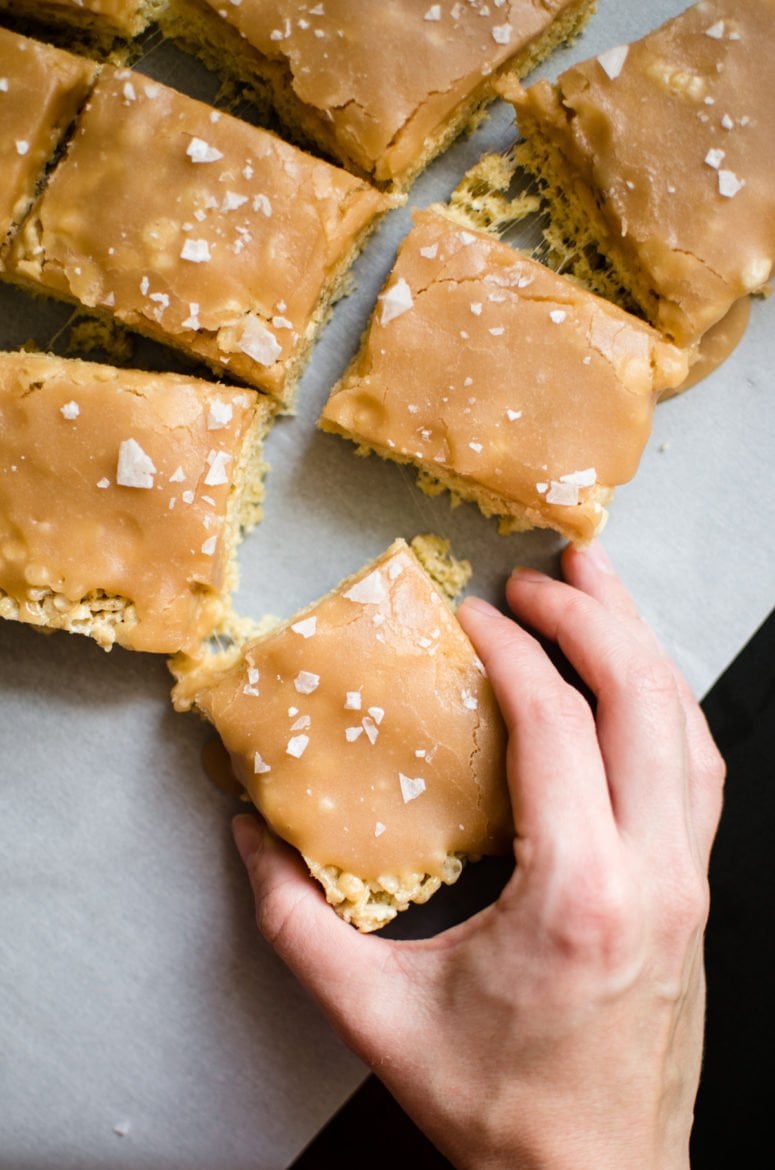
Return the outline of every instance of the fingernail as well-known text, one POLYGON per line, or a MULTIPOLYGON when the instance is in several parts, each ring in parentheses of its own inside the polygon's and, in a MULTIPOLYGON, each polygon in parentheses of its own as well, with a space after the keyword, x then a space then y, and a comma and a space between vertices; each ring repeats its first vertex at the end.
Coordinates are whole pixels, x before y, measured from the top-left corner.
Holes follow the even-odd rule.
POLYGON ((472 596, 465 599, 459 608, 461 610, 464 606, 467 611, 472 610, 488 617, 497 617, 501 616, 500 611, 492 605, 479 597, 472 596))
POLYGON ((511 576, 512 580, 526 581, 531 582, 544 582, 549 579, 547 575, 529 566, 516 566, 512 571, 511 576))
POLYGON ((248 814, 239 814, 232 819, 232 831, 236 847, 244 864, 247 866, 251 857, 261 848, 264 840, 264 831, 262 825, 255 816, 248 814))

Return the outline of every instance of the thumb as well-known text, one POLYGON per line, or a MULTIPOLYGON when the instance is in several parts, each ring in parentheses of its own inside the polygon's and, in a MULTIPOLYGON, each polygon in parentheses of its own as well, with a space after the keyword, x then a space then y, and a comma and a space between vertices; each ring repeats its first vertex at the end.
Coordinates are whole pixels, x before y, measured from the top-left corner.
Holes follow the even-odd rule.
MULTIPOLYGON (((233 818, 232 827, 235 843, 248 873, 255 900, 258 930, 324 1010, 343 1039, 368 1061, 368 1049, 385 1042, 378 1035, 380 1016, 385 1017, 385 993, 386 965, 393 944, 370 935, 360 934, 332 911, 316 881, 309 876, 300 854, 274 836, 256 816, 243 814, 233 818)), ((384 1019, 385 1030, 396 1029, 396 1021, 384 1019)))

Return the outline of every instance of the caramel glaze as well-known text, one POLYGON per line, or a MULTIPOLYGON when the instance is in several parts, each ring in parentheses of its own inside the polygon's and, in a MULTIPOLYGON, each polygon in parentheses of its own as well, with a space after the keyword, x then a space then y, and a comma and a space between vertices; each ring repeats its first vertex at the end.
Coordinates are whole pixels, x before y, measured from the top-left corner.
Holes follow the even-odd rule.
POLYGON ((751 313, 751 297, 742 297, 735 301, 725 316, 713 326, 701 337, 696 351, 697 355, 687 377, 675 390, 664 393, 662 399, 684 392, 711 375, 730 357, 742 340, 749 324, 751 313))
POLYGON ((763 288, 770 279, 775 251, 775 87, 772 83, 774 0, 704 0, 643 39, 614 52, 619 58, 602 55, 561 73, 555 87, 543 80, 526 90, 511 90, 523 135, 549 141, 563 157, 554 179, 589 211, 601 251, 613 259, 618 279, 635 294, 652 323, 680 344, 690 344, 724 316, 736 299, 763 288))
MULTIPOLYGON (((165 653, 198 646, 222 618, 229 571, 227 516, 235 490, 233 478, 243 445, 262 406, 254 393, 169 374, 149 374, 36 354, 0 353, 0 593, 18 605, 18 620, 49 626, 84 598, 115 598, 124 607, 124 622, 115 628, 116 639, 129 648, 165 653), (132 439, 155 468, 148 486, 121 486, 118 473, 122 444, 132 439), (53 601, 46 621, 39 607, 53 601)), ((144 459, 139 466, 122 477, 143 479, 144 459)))
POLYGON ((110 313, 126 324, 178 346, 281 398, 300 352, 305 352, 324 292, 350 258, 356 240, 376 214, 390 206, 390 201, 357 179, 286 144, 277 137, 179 93, 134 71, 105 68, 81 117, 71 147, 18 236, 6 263, 11 273, 92 308, 110 313))
MULTIPOLYGON (((401 540, 383 555, 285 627, 245 647, 238 663, 198 688, 188 699, 214 724, 230 754, 234 772, 272 828, 312 860, 373 880, 383 874, 442 874, 447 855, 501 852, 508 847, 512 832, 505 778, 505 732, 492 689, 472 648, 443 596, 401 540)), ((181 706, 186 685, 183 679, 176 699, 181 706)))
POLYGON ((605 519, 599 493, 632 479, 650 433, 656 396, 684 380, 689 356, 666 342, 652 328, 483 232, 470 232, 430 209, 415 215, 415 227, 404 242, 360 353, 324 408, 320 424, 396 460, 410 460, 443 483, 450 472, 456 477, 455 489, 473 499, 488 492, 489 510, 506 517, 526 511, 531 523, 558 528, 575 540, 589 540, 605 519))
POLYGON ((27 16, 38 21, 64 19, 73 24, 83 22, 87 28, 91 26, 93 18, 105 22, 118 32, 127 36, 135 35, 145 28, 151 15, 162 6, 162 0, 4 0, 0 8, 10 8, 15 16, 27 16))
POLYGON ((268 60, 285 68, 295 97, 317 116, 339 144, 342 154, 379 181, 392 180, 408 170, 460 104, 481 88, 482 81, 506 62, 526 50, 565 10, 579 7, 579 0, 502 0, 470 0, 432 5, 423 0, 394 0, 377 6, 345 0, 330 0, 301 7, 293 0, 243 0, 237 6, 220 0, 202 0, 268 60))
POLYGON ((0 139, 0 167, 4 178, 0 189, 0 246, 12 227, 17 224, 32 201, 38 184, 63 136, 89 92, 97 71, 96 64, 0 27, 0 121, 2 128, 0 139))

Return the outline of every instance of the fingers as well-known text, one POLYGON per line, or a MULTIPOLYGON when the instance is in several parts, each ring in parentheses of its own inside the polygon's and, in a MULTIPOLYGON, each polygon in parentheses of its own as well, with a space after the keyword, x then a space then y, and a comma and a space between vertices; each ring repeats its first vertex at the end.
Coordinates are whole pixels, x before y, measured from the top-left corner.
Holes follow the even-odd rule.
POLYGON ((361 935, 336 915, 327 903, 317 883, 310 877, 299 854, 271 834, 257 817, 243 814, 235 817, 232 826, 236 845, 248 873, 255 900, 257 925, 262 934, 327 1013, 347 1042, 357 1048, 357 1021, 361 1016, 377 1018, 372 1001, 382 983, 381 973, 388 943, 375 937, 361 935))
MULTIPOLYGON (((690 766, 690 793, 693 815, 704 850, 708 853, 717 829, 721 811, 725 764, 714 742, 702 709, 684 676, 674 663, 670 662, 686 721, 686 732, 690 766)), ((656 637, 646 624, 640 620, 635 602, 617 576, 609 557, 599 542, 595 542, 583 551, 568 545, 562 556, 562 569, 567 582, 595 598, 610 611, 635 622, 634 630, 648 643, 658 648, 656 637)))
POLYGON ((691 821, 701 836, 703 849, 709 848, 718 811, 717 786, 705 764, 715 751, 695 702, 691 699, 685 682, 637 615, 636 607, 601 555, 576 552, 565 555, 565 567, 572 584, 564 584, 528 570, 514 574, 507 588, 508 599, 518 617, 555 642, 598 698, 598 733, 619 824, 635 834, 654 833, 662 836, 683 826, 691 808, 691 821))
POLYGON ((471 597, 458 608, 458 617, 486 668, 509 733, 508 774, 517 833, 517 853, 520 866, 540 855, 556 865, 558 850, 569 863, 578 861, 580 852, 605 850, 613 839, 614 827, 603 762, 597 744, 593 715, 587 703, 576 690, 564 682, 536 640, 486 603, 471 597))

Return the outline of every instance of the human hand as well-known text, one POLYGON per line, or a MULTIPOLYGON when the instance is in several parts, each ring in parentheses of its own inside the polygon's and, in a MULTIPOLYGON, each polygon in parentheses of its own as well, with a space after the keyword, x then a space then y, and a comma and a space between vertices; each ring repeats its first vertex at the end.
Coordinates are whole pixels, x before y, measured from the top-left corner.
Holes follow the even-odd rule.
POLYGON ((596 711, 561 677, 535 638, 485 603, 471 598, 458 609, 459 618, 487 668, 509 731, 508 776, 517 829, 515 873, 494 905, 433 939, 407 942, 360 935, 331 912, 297 855, 248 815, 235 819, 235 836, 254 889, 258 927, 321 1005, 347 1044, 371 1066, 418 1125, 459 1168, 527 1170, 671 1170, 689 1166, 688 1143, 701 1060, 704 1005, 702 937, 707 914, 707 865, 720 813, 724 767, 689 687, 658 646, 598 545, 584 552, 568 548, 563 557, 564 584, 528 570, 514 574, 507 585, 508 602, 519 620, 557 644, 596 698, 596 711))

